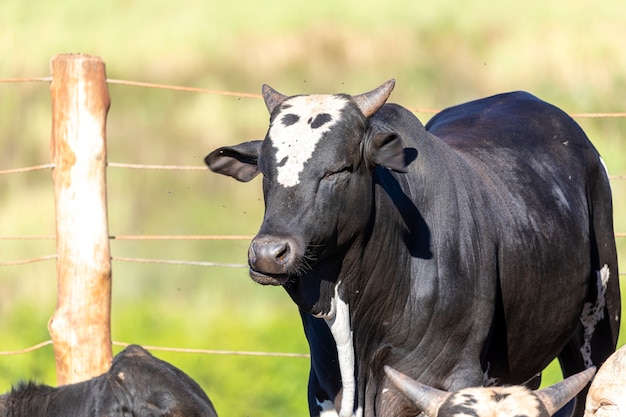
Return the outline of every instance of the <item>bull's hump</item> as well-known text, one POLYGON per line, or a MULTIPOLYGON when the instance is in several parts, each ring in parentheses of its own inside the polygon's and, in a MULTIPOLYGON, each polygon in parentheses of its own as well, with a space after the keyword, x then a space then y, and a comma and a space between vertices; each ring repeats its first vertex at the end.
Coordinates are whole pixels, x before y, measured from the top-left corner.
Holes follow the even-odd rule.
POLYGON ((276 150, 275 159, 278 169, 277 182, 284 187, 293 187, 299 183, 300 175, 304 168, 305 163, 310 160, 317 145, 323 136, 327 132, 341 120, 341 112, 348 104, 348 99, 342 96, 330 95, 308 95, 291 97, 284 101, 269 130, 269 139, 276 150))

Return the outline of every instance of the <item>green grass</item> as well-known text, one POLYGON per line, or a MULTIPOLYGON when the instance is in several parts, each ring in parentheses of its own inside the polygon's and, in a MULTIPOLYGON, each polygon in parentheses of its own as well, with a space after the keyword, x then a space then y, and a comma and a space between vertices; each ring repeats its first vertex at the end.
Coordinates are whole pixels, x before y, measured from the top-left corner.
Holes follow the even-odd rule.
MULTIPOLYGON (((446 0, 421 5, 409 0, 370 1, 262 2, 150 1, 74 1, 38 3, 28 0, 0 2, 0 78, 48 76, 50 58, 57 53, 82 52, 103 57, 110 78, 257 93, 264 82, 287 94, 306 92, 363 92, 392 77, 398 81, 391 100, 412 108, 439 108, 502 91, 527 90, 571 112, 623 112, 626 83, 626 56, 624 52, 626 5, 615 0, 591 3, 584 0, 531 2, 472 0, 462 3, 446 0)), ((299 352, 307 350, 296 309, 280 289, 254 286, 243 269, 189 267, 113 262, 113 338, 125 342, 204 349, 299 352)), ((200 165, 205 154, 217 146, 263 137, 269 117, 261 100, 109 85, 112 103, 107 128, 110 162, 200 165)), ((108 169, 110 234, 255 234, 263 211, 259 181, 243 184, 203 171, 181 172, 135 171, 112 168, 108 169)), ((222 416, 306 415, 306 359, 155 353, 191 374, 209 392, 222 416)), ((18 349, 48 339, 47 322, 55 307, 55 261, 0 268, 0 351, 18 349)), ((0 85, 0 170, 49 162, 50 100, 47 83, 0 85)), ((55 234, 51 172, 40 172, 0 177, 0 235, 55 234)), ((245 263, 247 242, 112 241, 112 256, 245 263)), ((626 175, 625 119, 577 119, 602 154, 612 175, 626 175)), ((19 356, 0 357, 0 392, 22 377, 55 383, 52 347, 19 356)), ((0 260, 16 260, 54 253, 54 241, 0 241, 0 260)), ((617 179, 613 183, 616 231, 626 232, 626 182, 617 179)), ((548 382, 558 379, 558 372, 553 365, 543 379, 548 382)), ((626 239, 618 240, 621 255, 626 253, 626 239)), ((431 113, 417 114, 426 123, 431 113)), ((626 272, 623 255, 619 267, 626 272)))

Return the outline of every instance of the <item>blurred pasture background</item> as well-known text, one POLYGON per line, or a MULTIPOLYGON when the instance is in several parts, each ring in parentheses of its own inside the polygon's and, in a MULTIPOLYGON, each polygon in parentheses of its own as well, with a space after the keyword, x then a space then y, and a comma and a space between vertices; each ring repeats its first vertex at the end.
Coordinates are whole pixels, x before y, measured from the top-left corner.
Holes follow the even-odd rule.
MULTIPOLYGON (((626 86, 626 24, 626 4, 617 0, 492 1, 484 0, 421 2, 401 0, 375 1, 369 0, 267 1, 134 0, 41 2, 8 0, 0 3, 0 78, 49 76, 49 58, 58 53, 82 52, 103 57, 109 78, 254 93, 266 82, 285 94, 328 92, 362 93, 393 77, 398 81, 391 100, 413 109, 438 109, 476 98, 511 90, 527 90, 571 113, 623 112, 626 86)), ((113 262, 113 340, 132 343, 190 348, 307 353, 307 347, 296 309, 281 289, 254 285, 244 269, 159 265, 113 262)), ((261 100, 113 85, 109 86, 112 104, 108 119, 109 162, 200 165, 204 156, 215 147, 263 137, 269 117, 261 100)), ((254 234, 260 224, 263 207, 258 179, 246 185, 203 171, 142 171, 108 168, 110 234, 254 234)), ((208 392, 222 416, 306 415, 307 359, 202 355, 154 352, 192 375, 208 392)), ((48 339, 47 322, 56 305, 55 261, 0 268, 0 351, 19 349, 48 339)), ((0 170, 49 163, 50 97, 47 83, 0 84, 0 170)), ((50 171, 0 176, 0 235, 54 235, 53 193, 50 171)), ((245 263, 248 242, 168 241, 111 241, 112 256, 245 263)), ((576 118, 603 155, 612 175, 626 175, 626 118, 576 118)), ((53 352, 51 346, 20 356, 0 356, 0 393, 21 378, 32 378, 55 385, 53 352)), ((0 262, 54 254, 54 241, 0 240, 0 262)), ((626 180, 613 180, 616 232, 626 232, 626 180)), ((560 378, 554 365, 544 378, 547 384, 560 378)), ((420 111, 416 113, 425 124, 432 113, 420 111)), ((626 238, 617 240, 622 254, 626 253, 626 238)))

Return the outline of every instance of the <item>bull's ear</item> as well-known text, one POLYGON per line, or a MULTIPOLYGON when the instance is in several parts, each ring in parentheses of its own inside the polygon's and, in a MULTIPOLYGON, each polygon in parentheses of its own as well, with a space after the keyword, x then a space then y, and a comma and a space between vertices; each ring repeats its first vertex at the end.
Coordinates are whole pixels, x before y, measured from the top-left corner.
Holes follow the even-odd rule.
POLYGON ((204 160, 208 167, 214 172, 232 177, 242 182, 248 182, 258 175, 259 171, 257 164, 260 148, 263 141, 258 140, 254 141, 246 142, 237 145, 218 148, 206 156, 204 160))
POLYGON ((377 133, 368 141, 367 148, 367 153, 371 162, 375 165, 380 165, 397 172, 406 173, 407 160, 404 147, 400 138, 396 133, 377 133))

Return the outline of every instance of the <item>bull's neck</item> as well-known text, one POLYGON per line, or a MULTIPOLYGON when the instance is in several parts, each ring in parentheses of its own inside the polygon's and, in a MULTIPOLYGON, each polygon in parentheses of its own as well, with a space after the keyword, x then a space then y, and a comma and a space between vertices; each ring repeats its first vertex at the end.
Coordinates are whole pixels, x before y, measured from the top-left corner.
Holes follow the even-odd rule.
MULTIPOLYGON (((409 196, 402 191, 400 182, 388 171, 381 169, 376 171, 373 187, 373 203, 374 207, 369 224, 347 253, 339 279, 343 284, 347 300, 352 310, 360 318, 382 302, 393 299, 388 292, 407 295, 410 283, 411 258, 419 248, 412 248, 407 244, 412 234, 417 233, 421 224, 419 215, 409 196), (364 311, 360 312, 361 307, 364 311)), ((380 306, 381 311, 391 311, 388 307, 380 306)))
POLYGON ((406 307, 413 304, 409 299, 414 293, 412 286, 412 267, 415 259, 432 259, 430 230, 423 216, 424 200, 435 198, 420 187, 425 183, 417 179, 418 171, 406 175, 393 173, 380 167, 374 174, 373 191, 373 211, 369 227, 364 231, 363 240, 355 242, 346 255, 346 262, 339 278, 344 288, 345 301, 349 304, 355 356, 359 359, 356 364, 357 402, 365 410, 372 410, 373 398, 366 398, 375 394, 377 382, 369 381, 372 369, 380 369, 393 349, 398 347, 401 351, 412 350, 413 346, 404 346, 406 334, 398 331, 398 327, 405 323, 406 307), (370 369, 358 369, 361 364, 369 364, 370 369))

